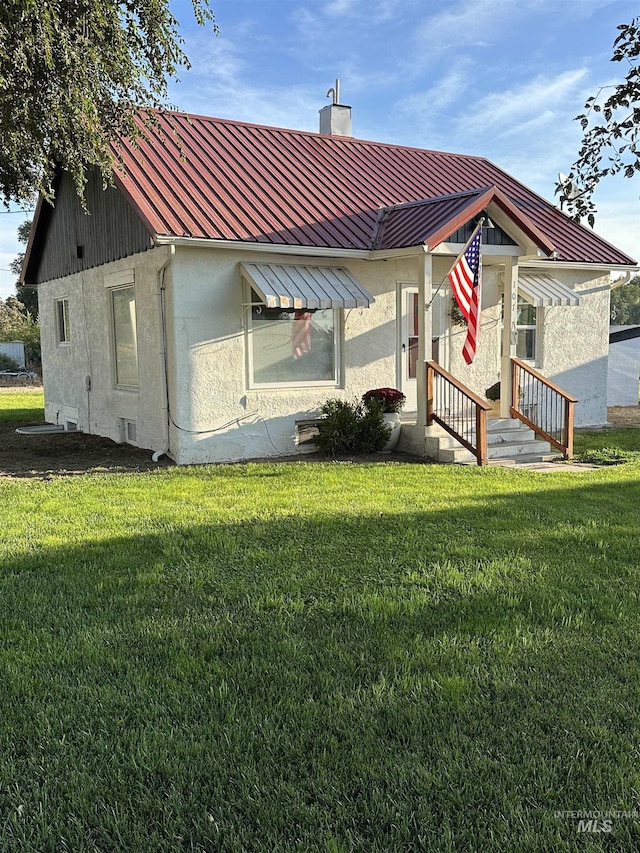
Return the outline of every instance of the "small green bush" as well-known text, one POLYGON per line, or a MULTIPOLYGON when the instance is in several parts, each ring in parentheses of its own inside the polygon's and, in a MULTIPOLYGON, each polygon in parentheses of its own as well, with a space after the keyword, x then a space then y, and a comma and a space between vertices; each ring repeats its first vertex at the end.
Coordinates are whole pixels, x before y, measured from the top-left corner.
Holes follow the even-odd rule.
POLYGON ((375 399, 369 399, 366 404, 358 406, 359 414, 357 432, 357 452, 366 453, 377 452, 383 449, 392 432, 391 427, 386 425, 383 416, 384 406, 375 399))
POLYGON ((574 457, 574 461, 578 462, 602 465, 617 465, 633 461, 640 458, 640 452, 625 450, 619 447, 602 447, 604 448, 586 450, 574 457))
POLYGON ((391 433, 391 428, 384 423, 382 409, 378 404, 366 408, 358 401, 351 402, 339 399, 328 399, 321 408, 323 417, 318 426, 318 434, 314 441, 322 451, 332 456, 375 452, 383 449, 391 433))
POLYGON ((21 368, 17 361, 4 353, 0 353, 0 371, 19 371, 21 368))

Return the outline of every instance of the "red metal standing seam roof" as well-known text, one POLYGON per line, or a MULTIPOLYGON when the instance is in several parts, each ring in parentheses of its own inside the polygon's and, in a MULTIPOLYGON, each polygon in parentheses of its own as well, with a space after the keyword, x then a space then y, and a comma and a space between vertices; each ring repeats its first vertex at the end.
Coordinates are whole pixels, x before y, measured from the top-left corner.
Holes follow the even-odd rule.
POLYGON ((508 214, 510 218, 547 256, 551 256, 555 248, 524 213, 520 212, 497 187, 489 187, 381 209, 377 230, 371 248, 380 249, 426 244, 433 249, 473 217, 480 213, 490 204, 495 204, 508 214))
POLYGON ((153 235, 254 242, 300 246, 369 250, 375 242, 385 248, 401 248, 426 242, 436 233, 446 240, 447 219, 461 217, 465 204, 453 199, 429 211, 428 200, 495 189, 494 198, 539 245, 553 246, 559 260, 612 265, 631 265, 636 262, 593 232, 577 223, 485 158, 432 151, 342 137, 269 127, 172 112, 156 113, 157 126, 148 127, 136 150, 125 140, 120 148, 124 170, 116 170, 116 181, 153 235), (407 205, 404 213, 390 213, 389 222, 380 224, 381 208, 407 205), (424 202, 413 210, 406 203, 424 202))

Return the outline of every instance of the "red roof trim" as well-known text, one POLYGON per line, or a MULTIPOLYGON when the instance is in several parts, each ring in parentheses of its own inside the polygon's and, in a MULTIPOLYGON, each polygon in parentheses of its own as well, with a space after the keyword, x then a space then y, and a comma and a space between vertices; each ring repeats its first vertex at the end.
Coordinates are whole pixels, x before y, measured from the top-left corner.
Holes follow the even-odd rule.
POLYGON ((468 221, 493 203, 506 213, 510 220, 522 231, 548 256, 554 253, 554 246, 539 230, 496 186, 465 191, 449 195, 391 206, 381 210, 372 245, 372 249, 386 249, 401 248, 411 245, 425 244, 432 250, 468 221), (420 217, 421 210, 425 215, 420 217))

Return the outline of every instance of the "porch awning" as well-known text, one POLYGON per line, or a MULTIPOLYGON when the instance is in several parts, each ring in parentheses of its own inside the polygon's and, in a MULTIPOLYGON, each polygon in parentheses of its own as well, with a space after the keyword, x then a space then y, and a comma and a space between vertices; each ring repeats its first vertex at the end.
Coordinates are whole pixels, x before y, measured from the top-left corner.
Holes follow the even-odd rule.
POLYGON ((375 301, 373 296, 345 269, 337 267, 267 264, 259 263, 241 263, 242 272, 268 308, 275 308, 303 310, 368 307, 375 301))
POLYGON ((518 288, 533 305, 538 307, 553 306, 576 306, 580 304, 579 296, 567 286, 548 274, 528 273, 520 273, 518 279, 518 288))

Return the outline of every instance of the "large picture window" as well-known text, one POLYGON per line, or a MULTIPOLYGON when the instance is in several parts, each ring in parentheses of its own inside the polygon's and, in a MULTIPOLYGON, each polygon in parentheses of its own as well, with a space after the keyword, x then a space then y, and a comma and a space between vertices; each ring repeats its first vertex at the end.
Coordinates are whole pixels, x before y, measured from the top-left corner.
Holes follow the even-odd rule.
POLYGON ((115 368, 115 377, 116 385, 127 387, 138 387, 139 380, 138 374, 137 334, 134 286, 127 286, 111 290, 115 368))
POLYGON ((267 308, 256 293, 251 294, 251 323, 249 331, 250 366, 251 385, 285 385, 336 384, 337 354, 336 314, 335 310, 299 311, 267 308))

